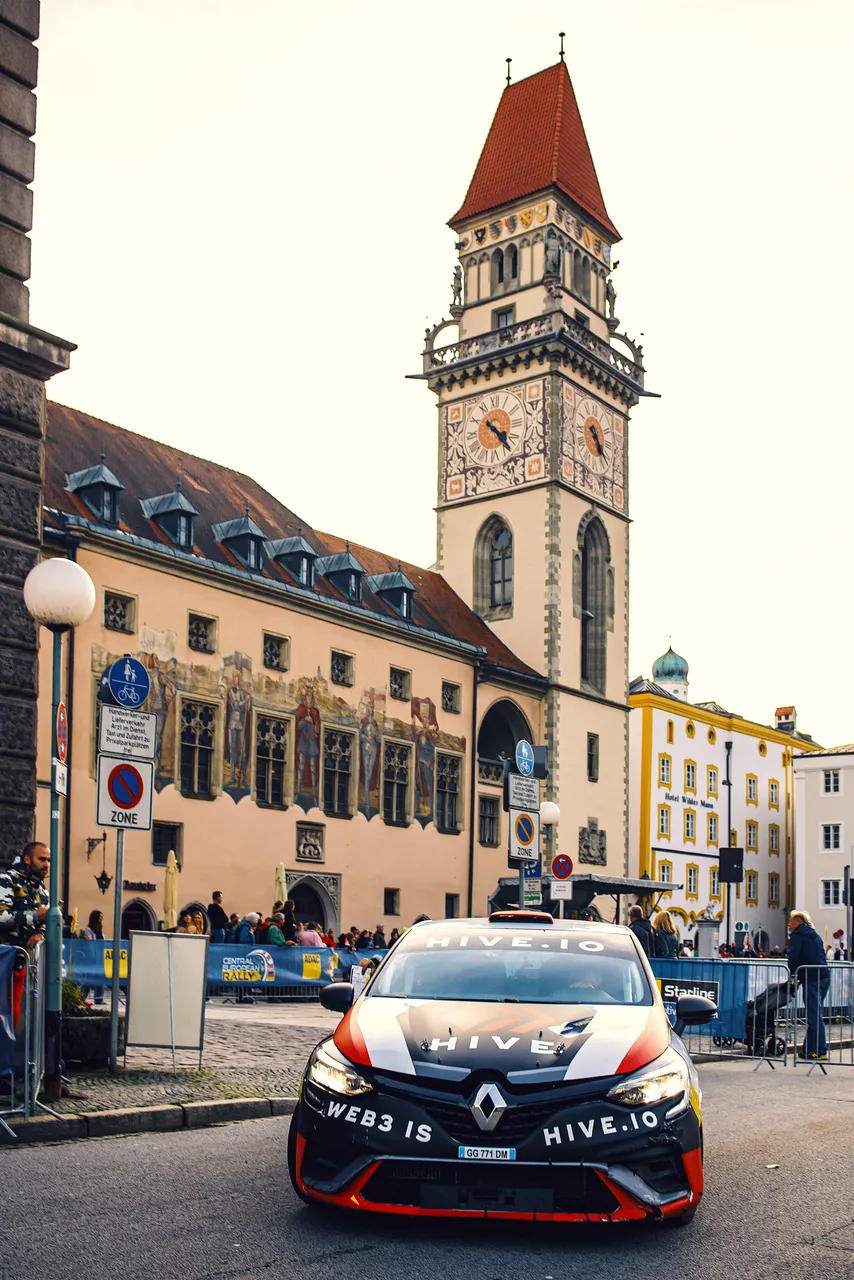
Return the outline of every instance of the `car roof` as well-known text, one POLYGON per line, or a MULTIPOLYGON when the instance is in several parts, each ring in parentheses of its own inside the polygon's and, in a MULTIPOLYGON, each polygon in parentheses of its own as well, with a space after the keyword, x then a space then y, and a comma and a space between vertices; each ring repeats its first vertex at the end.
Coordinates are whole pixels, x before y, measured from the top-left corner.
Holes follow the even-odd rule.
POLYGON ((629 931, 627 926, 597 921, 565 920, 556 920, 552 923, 524 918, 492 921, 484 917, 422 921, 411 926, 407 931, 418 930, 441 930, 446 933, 449 929, 458 930, 480 930, 492 932, 499 930, 525 931, 536 930, 583 931, 600 934, 625 934, 629 931))

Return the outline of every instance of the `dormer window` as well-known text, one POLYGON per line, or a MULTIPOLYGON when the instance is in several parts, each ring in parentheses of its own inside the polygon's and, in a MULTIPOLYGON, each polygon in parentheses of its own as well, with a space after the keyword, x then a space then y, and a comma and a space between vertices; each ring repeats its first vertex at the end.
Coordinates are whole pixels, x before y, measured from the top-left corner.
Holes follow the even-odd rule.
POLYGON ((265 541, 265 535, 249 514, 249 507, 247 503, 246 512, 242 518, 213 525, 212 530, 214 538, 231 552, 245 568, 251 572, 260 572, 263 567, 263 548, 265 541))
POLYGON ((321 558, 317 562, 317 569, 344 597, 349 603, 360 604, 362 600, 362 582, 365 572, 364 568, 352 554, 348 543, 346 552, 321 558))
POLYGON ((313 589, 315 564, 318 557, 315 550, 302 535, 301 528, 297 535, 288 538, 268 541, 265 545, 267 555, 290 574, 298 585, 307 589, 313 589))
POLYGON ((153 498, 141 500, 142 513, 156 525, 171 541, 178 548, 192 552, 194 544, 194 521, 199 512, 182 492, 180 479, 173 492, 153 498))
POLYGON ((367 581, 368 587, 401 617, 404 621, 412 621, 415 587, 399 566, 398 571, 369 577, 367 581))
POLYGON ((81 500, 98 522, 111 527, 117 527, 120 519, 120 507, 119 496, 124 486, 106 465, 103 449, 100 464, 68 475, 66 484, 67 490, 81 500))

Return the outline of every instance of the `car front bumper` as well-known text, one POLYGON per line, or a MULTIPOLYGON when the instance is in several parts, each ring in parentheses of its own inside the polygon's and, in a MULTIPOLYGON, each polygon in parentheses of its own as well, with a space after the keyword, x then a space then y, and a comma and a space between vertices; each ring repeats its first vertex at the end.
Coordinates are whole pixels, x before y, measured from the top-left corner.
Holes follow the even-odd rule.
POLYGON ((310 1199, 361 1211, 430 1216, 491 1217, 564 1221, 626 1221, 675 1217, 694 1209, 702 1196, 703 1180, 699 1117, 695 1099, 675 1117, 666 1115, 675 1108, 674 1099, 646 1108, 624 1108, 600 1098, 583 1101, 513 1101, 492 1132, 479 1131, 464 1101, 407 1096, 405 1089, 381 1090, 346 1100, 305 1081, 295 1116, 294 1175, 299 1192, 310 1199), (465 1152, 485 1150, 502 1158, 466 1158, 465 1152))

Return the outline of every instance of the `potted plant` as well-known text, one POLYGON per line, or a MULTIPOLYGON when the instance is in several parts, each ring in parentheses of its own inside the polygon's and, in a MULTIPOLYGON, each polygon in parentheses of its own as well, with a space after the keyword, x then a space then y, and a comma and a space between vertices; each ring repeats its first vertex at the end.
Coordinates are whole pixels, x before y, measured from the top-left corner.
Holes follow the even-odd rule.
MULTIPOLYGON (((96 1009, 85 999, 81 986, 69 979, 64 979, 62 983, 62 1013, 63 1017, 62 1050, 63 1058, 66 1063, 77 1062, 87 1066, 105 1066, 109 1063, 110 1040, 110 1012, 102 1009, 96 1009)), ((124 1052, 124 1017, 120 1014, 119 1019, 118 1052, 124 1052)))

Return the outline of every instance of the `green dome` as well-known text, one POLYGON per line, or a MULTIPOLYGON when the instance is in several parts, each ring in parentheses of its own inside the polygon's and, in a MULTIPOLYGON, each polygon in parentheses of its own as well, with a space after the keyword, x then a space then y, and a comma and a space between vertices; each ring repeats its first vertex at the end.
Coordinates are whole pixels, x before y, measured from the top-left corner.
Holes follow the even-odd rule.
POLYGON ((652 677, 654 682, 669 681, 688 682, 688 664, 686 660, 674 652, 670 646, 667 652, 656 660, 652 669, 652 677))

